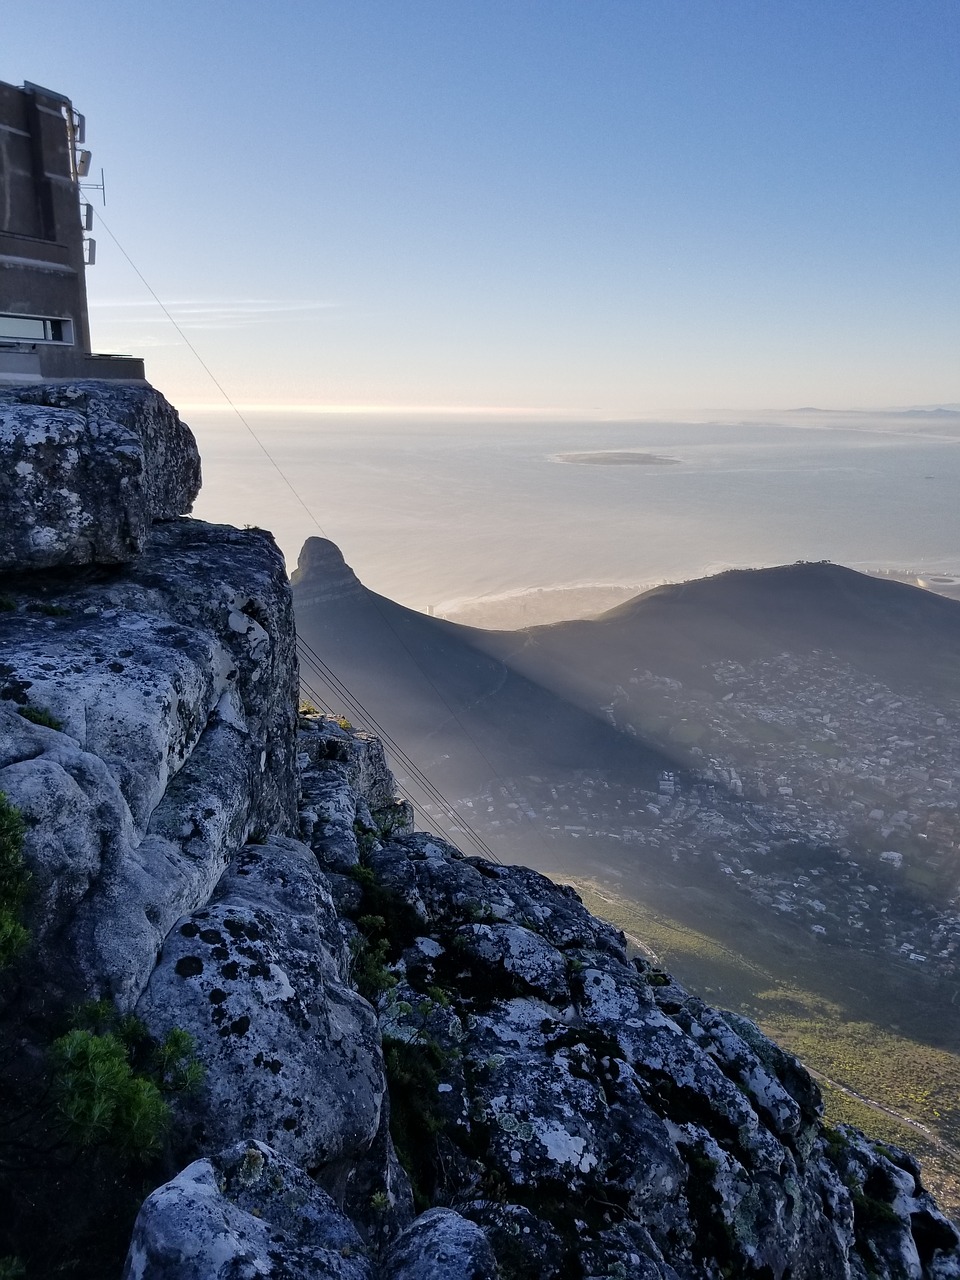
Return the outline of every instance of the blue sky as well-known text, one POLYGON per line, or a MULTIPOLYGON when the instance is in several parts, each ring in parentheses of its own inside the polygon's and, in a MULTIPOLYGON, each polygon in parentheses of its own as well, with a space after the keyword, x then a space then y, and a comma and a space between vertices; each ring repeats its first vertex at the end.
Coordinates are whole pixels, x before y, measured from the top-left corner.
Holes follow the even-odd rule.
MULTIPOLYGON (((236 401, 255 404, 496 407, 555 413, 643 416, 817 404, 844 407, 960 401, 960 10, 957 0, 291 0, 91 1, 40 5, 7 6, 0 45, 0 79, 38 82, 67 93, 86 115, 95 168, 107 170, 107 223, 236 401)), ((89 289, 96 347, 144 353, 151 379, 179 403, 218 402, 219 396, 102 228, 89 289)))

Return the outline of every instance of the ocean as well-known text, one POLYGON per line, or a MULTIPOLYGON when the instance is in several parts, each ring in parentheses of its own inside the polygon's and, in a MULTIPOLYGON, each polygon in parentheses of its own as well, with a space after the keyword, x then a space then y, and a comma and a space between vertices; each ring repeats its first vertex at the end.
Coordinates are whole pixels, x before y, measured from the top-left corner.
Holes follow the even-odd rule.
POLYGON ((565 587, 573 616, 615 602, 607 587, 633 591, 731 568, 825 559, 857 567, 960 575, 960 415, 827 415, 810 411, 768 420, 708 423, 553 421, 442 415, 414 418, 248 410, 244 416, 276 463, 276 469, 233 413, 197 409, 184 415, 199 437, 205 484, 194 513, 200 518, 273 529, 292 570, 304 538, 319 533, 335 541, 366 586, 414 608, 449 615, 477 601, 515 600, 565 587), (563 454, 590 454, 586 460, 564 460, 563 454), (309 512, 293 497, 282 472, 309 512))

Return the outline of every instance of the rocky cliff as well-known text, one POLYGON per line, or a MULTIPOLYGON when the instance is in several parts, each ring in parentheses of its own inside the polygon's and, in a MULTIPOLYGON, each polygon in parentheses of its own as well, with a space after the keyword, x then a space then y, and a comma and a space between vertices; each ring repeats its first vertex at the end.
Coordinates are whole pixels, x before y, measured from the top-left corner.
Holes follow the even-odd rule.
POLYGON ((0 1228, 0 1275, 118 1275, 112 1241, 129 1239, 125 1280, 201 1280, 259 1276, 399 1280, 513 1277, 803 1278, 960 1276, 960 1237, 924 1190, 916 1162, 849 1129, 824 1129, 819 1091, 804 1069, 743 1019, 708 1007, 626 949, 622 935, 587 914, 574 893, 529 870, 474 859, 412 826, 375 738, 317 714, 296 718, 296 668, 289 586, 271 538, 184 519, 200 479, 193 438, 154 391, 83 384, 9 391, 0 398, 0 468, 9 505, 0 534, 0 790, 6 798, 0 818, 0 910, 20 911, 30 936, 2 973, 0 1179, 8 1213, 0 1228), (159 1099, 151 1128, 144 1119, 152 1088, 159 1099))

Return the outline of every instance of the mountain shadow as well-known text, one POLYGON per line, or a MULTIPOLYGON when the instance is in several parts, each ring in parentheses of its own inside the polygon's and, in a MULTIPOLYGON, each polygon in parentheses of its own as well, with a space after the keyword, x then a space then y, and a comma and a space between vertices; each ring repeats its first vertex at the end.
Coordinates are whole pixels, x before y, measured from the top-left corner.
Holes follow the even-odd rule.
POLYGON ((497 780, 518 775, 600 771, 638 785, 655 787, 658 772, 676 767, 676 755, 618 732, 597 708, 571 702, 560 689, 545 688, 533 669, 521 672, 510 659, 510 642, 492 646, 489 633, 421 614, 363 587, 333 542, 313 537, 305 543, 292 581, 298 633, 305 647, 301 655, 302 673, 334 710, 341 711, 339 696, 329 688, 321 663, 333 670, 363 707, 439 787, 455 796, 476 794, 497 780))

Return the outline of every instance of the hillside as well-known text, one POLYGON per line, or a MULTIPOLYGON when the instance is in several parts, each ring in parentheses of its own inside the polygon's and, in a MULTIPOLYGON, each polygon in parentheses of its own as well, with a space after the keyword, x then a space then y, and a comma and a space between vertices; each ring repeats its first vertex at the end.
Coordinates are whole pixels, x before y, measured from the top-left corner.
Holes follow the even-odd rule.
POLYGON ((866 672, 902 685, 921 687, 934 696, 957 696, 960 686, 955 660, 960 648, 960 603, 894 580, 877 578, 831 563, 803 563, 767 569, 730 571, 703 579, 655 588, 587 622, 561 623, 534 631, 532 639, 552 659, 612 682, 625 675, 627 664, 655 665, 664 674, 695 679, 706 663, 726 658, 743 662, 786 649, 792 652, 834 651, 866 672))
MULTIPOLYGON (((539 771, 562 772, 603 769, 620 776, 642 776, 652 784, 659 770, 672 766, 671 754, 623 739, 596 710, 574 704, 563 692, 544 687, 533 667, 526 673, 489 643, 491 634, 420 614, 365 588, 345 563, 339 549, 325 539, 308 539, 291 580, 299 637, 348 683, 348 687, 440 786, 459 796, 476 791, 500 778, 529 772, 534 761, 539 771)), ((304 674, 324 688, 324 678, 303 654, 304 674)))

